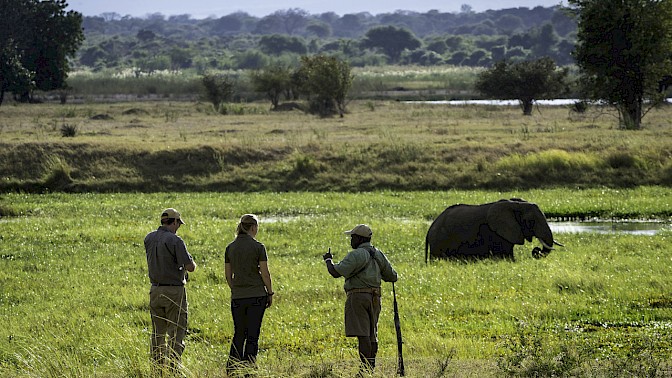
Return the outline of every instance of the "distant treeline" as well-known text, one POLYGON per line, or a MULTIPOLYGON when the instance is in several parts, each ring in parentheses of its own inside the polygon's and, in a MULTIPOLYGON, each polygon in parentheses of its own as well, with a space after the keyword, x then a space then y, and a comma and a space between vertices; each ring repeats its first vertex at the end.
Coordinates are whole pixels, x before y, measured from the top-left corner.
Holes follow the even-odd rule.
POLYGON ((189 14, 168 16, 156 13, 140 18, 110 13, 82 18, 86 39, 74 63, 75 68, 89 68, 95 71, 135 67, 140 72, 193 69, 199 72, 215 69, 259 69, 271 63, 296 64, 301 55, 323 53, 347 59, 352 66, 374 66, 391 64, 420 65, 490 66, 500 60, 526 60, 549 56, 560 66, 574 63, 571 55, 576 39, 576 22, 564 7, 515 8, 474 12, 466 4, 459 13, 445 13, 434 10, 423 12, 399 11, 374 15, 366 12, 339 16, 333 12, 312 14, 297 8, 277 11, 264 17, 255 17, 241 11, 216 18, 194 19, 189 14))

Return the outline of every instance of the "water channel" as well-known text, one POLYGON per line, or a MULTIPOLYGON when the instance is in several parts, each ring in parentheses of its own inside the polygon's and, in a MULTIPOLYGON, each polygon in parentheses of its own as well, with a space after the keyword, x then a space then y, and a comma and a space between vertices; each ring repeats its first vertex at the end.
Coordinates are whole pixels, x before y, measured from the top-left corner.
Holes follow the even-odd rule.
POLYGON ((612 233, 642 235, 655 235, 664 231, 672 231, 672 225, 664 222, 640 221, 588 221, 584 222, 548 222, 553 233, 592 233, 607 234, 612 233))
MULTIPOLYGON (((667 231, 672 231, 672 224, 668 222, 658 221, 613 221, 596 220, 592 221, 548 221, 549 225, 553 233, 594 233, 605 234, 612 233, 642 235, 648 235, 652 236, 667 231)), ((291 222, 309 221, 313 216, 277 216, 273 217, 262 218, 262 223, 291 222)), ((408 223, 412 220, 406 219, 397 219, 402 223, 408 223)), ((427 225, 432 224, 428 220, 427 225)))
MULTIPOLYGON (((403 103, 412 104, 425 104, 448 105, 479 105, 502 106, 519 106, 519 100, 489 100, 448 100, 426 101, 406 101, 403 103)), ((534 105, 553 106, 569 106, 581 101, 580 99, 554 99, 552 100, 536 100, 534 105)), ((672 98, 665 99, 668 103, 672 103, 672 98)))

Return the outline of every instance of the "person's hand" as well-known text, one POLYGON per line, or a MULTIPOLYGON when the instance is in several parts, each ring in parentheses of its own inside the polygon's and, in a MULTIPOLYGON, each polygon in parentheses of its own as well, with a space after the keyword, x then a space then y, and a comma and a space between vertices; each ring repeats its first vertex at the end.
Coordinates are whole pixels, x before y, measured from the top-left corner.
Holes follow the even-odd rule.
POLYGON ((333 259, 333 255, 331 253, 329 248, 329 251, 323 255, 323 260, 333 259))
POLYGON ((271 295, 267 295, 267 299, 266 308, 270 308, 272 306, 273 298, 273 293, 269 294, 271 295))

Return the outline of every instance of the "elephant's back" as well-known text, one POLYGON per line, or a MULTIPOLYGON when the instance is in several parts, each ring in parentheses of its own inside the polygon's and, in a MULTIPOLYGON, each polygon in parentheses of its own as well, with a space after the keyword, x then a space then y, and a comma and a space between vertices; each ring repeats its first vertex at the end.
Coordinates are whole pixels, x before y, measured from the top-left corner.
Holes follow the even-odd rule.
POLYGON ((480 221, 485 218, 486 209, 481 205, 458 204, 454 204, 445 209, 434 221, 430 227, 429 232, 444 232, 453 225, 458 225, 480 221))

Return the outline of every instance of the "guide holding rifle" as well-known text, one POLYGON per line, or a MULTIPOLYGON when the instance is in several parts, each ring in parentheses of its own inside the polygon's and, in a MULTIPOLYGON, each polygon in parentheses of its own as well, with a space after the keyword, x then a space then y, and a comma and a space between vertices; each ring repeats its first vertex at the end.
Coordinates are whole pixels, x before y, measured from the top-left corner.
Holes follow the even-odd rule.
POLYGON ((381 309, 381 280, 388 282, 397 282, 397 274, 384 254, 379 250, 371 245, 372 229, 363 223, 344 233, 351 236, 351 245, 353 249, 338 264, 333 264, 333 256, 330 251, 323 255, 328 271, 334 278, 345 277, 344 288, 347 294, 347 299, 345 305, 345 333, 347 337, 357 337, 361 365, 360 372, 372 373, 375 366, 375 361, 378 348, 377 331, 378 321, 381 309))

